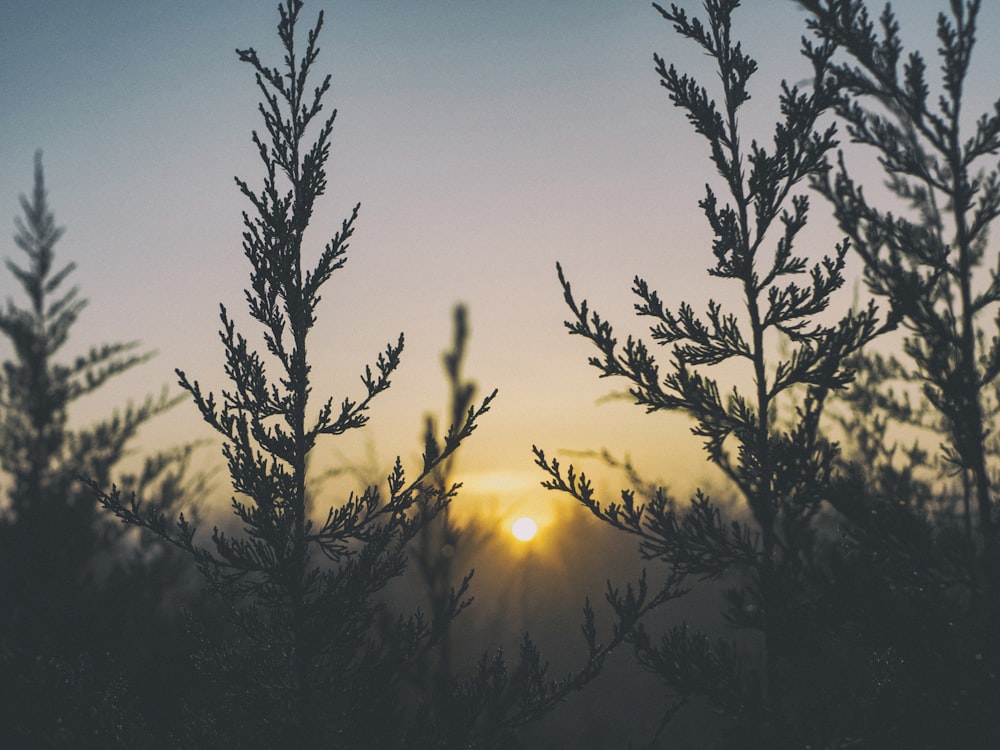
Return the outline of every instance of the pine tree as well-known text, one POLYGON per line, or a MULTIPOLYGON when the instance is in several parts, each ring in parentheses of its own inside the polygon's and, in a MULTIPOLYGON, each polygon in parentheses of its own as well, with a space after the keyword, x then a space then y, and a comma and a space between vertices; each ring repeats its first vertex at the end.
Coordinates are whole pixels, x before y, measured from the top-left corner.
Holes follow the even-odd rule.
MULTIPOLYGON (((600 352, 589 361, 604 376, 629 380, 631 398, 648 412, 682 411, 695 419, 694 434, 704 438, 708 457, 738 489, 746 515, 726 519, 718 504, 700 491, 683 512, 663 489, 651 501, 637 501, 633 490, 623 490, 620 503, 600 503, 588 479, 536 450, 537 463, 549 474, 548 488, 571 494, 599 518, 639 540, 642 557, 667 565, 674 587, 690 577, 748 581, 730 591, 724 616, 729 625, 762 633, 763 689, 758 688, 755 671, 734 645, 676 626, 656 639, 641 622, 628 636, 641 665, 662 678, 668 690, 661 727, 694 696, 705 695, 717 708, 738 721, 737 745, 749 747, 778 747, 816 740, 819 730, 804 719, 799 704, 808 697, 784 687, 815 631, 801 627, 809 615, 819 552, 816 529, 821 504, 835 468, 837 449, 821 432, 820 419, 830 393, 847 385, 853 376, 845 361, 880 331, 874 306, 825 324, 832 295, 842 286, 849 241, 812 265, 794 247, 808 219, 809 198, 795 192, 809 177, 827 172, 827 155, 836 145, 834 129, 817 132, 817 121, 834 100, 833 84, 821 75, 828 48, 816 49, 817 86, 811 93, 783 83, 779 96, 781 116, 770 147, 745 139, 739 124, 740 109, 750 98, 748 84, 758 67, 732 35, 732 17, 739 0, 707 0, 707 22, 689 16, 675 5, 656 8, 681 36, 692 41, 716 62, 722 92, 718 102, 695 80, 655 55, 657 73, 671 100, 709 145, 711 162, 728 197, 724 201, 710 184, 699 205, 713 232, 711 277, 731 283, 741 291, 743 309, 733 314, 711 299, 703 318, 685 301, 672 310, 640 276, 633 280, 637 314, 653 319, 651 341, 671 348, 671 361, 663 369, 644 341, 630 337, 620 344, 610 323, 575 296, 561 266, 557 270, 571 314, 568 330, 589 340, 600 352), (748 393, 736 387, 726 396, 706 369, 725 362, 743 364, 753 387, 748 393), (794 424, 782 429, 778 416, 794 408, 794 424)), ((634 601, 617 602, 618 614, 627 624, 638 620, 634 601)))

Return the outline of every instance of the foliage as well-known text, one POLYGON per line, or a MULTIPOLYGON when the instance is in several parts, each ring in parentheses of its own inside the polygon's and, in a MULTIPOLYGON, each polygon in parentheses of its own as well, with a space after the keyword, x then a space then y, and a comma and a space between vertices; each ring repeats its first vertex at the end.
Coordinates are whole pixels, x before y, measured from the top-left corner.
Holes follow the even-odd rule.
MULTIPOLYGON (((972 120, 965 115, 966 89, 981 2, 954 2, 936 18, 941 77, 936 98, 922 53, 905 53, 899 20, 888 5, 875 21, 863 2, 798 0, 810 14, 808 24, 824 51, 823 74, 839 88, 834 108, 859 150, 874 150, 886 177, 882 208, 848 170, 851 153, 841 153, 835 173, 815 176, 814 187, 829 200, 839 223, 864 262, 866 284, 874 295, 885 297, 905 324, 904 359, 871 355, 860 362, 868 388, 851 394, 851 431, 862 438, 844 481, 830 499, 848 523, 841 579, 852 581, 853 595, 841 612, 861 647, 892 658, 876 660, 891 667, 854 709, 874 741, 893 742, 899 747, 992 746, 998 737, 995 632, 1000 606, 992 459, 996 454, 994 431, 999 348, 996 324, 1000 274, 986 265, 989 229, 1000 211, 1000 175, 993 160, 1000 146, 1000 116, 995 111, 972 120), (923 469, 930 459, 917 445, 897 456, 885 432, 890 424, 931 428, 942 443, 937 463, 960 484, 958 489, 923 469), (910 383, 920 386, 916 399, 908 400, 910 383)), ((806 40, 803 51, 816 61, 816 48, 806 40)))
MULTIPOLYGON (((409 552, 425 591, 434 639, 438 644, 436 651, 430 655, 430 663, 421 665, 435 692, 446 693, 453 678, 451 620, 448 616, 454 579, 453 569, 460 553, 470 553, 481 544, 488 532, 477 527, 474 523, 461 526, 453 519, 448 504, 432 519, 422 526, 409 552)), ((448 413, 452 424, 457 423, 472 405, 476 389, 475 383, 464 379, 462 373, 469 330, 467 308, 463 305, 456 305, 453 312, 453 347, 441 357, 450 392, 448 413)), ((428 513, 436 496, 453 483, 456 457, 453 453, 437 466, 431 478, 433 492, 417 498, 417 512, 428 513)), ((424 442, 427 454, 433 455, 441 452, 438 439, 439 429, 435 416, 427 415, 425 419, 424 442)), ((471 579, 471 572, 460 584, 461 589, 466 589, 471 579)))
POLYGON ((0 464, 6 476, 5 501, 0 509, 0 657, 3 661, 3 689, 12 693, 3 703, 11 728, 57 739, 115 723, 95 708, 94 701, 118 702, 123 671, 137 678, 136 688, 142 693, 162 671, 138 658, 134 643, 158 632, 163 650, 174 644, 166 618, 120 594, 141 580, 148 599, 157 601, 184 588, 184 578, 167 555, 134 555, 122 530, 99 515, 94 495, 78 479, 82 473, 110 483, 112 474, 138 494, 168 508, 193 487, 187 471, 192 444, 147 456, 137 473, 123 473, 120 465, 140 426, 175 403, 164 394, 127 407, 83 428, 71 427, 68 412, 72 404, 102 388, 116 376, 146 361, 150 355, 138 352, 137 342, 99 345, 66 363, 59 358, 86 303, 75 287, 64 287, 76 264, 56 265, 55 247, 63 234, 49 207, 40 152, 35 157, 34 187, 29 197, 22 197, 15 241, 27 262, 5 261, 27 298, 27 306, 9 300, 0 317, 0 330, 12 346, 12 357, 4 361, 0 384, 0 464), (26 701, 29 686, 44 683, 59 675, 68 692, 60 726, 42 704, 26 701), (103 675, 94 671, 94 657, 106 663, 103 675))
POLYGON ((220 313, 226 387, 215 394, 178 370, 179 383, 221 440, 232 486, 233 525, 199 537, 197 512, 174 510, 207 487, 186 478, 193 445, 157 453, 131 475, 120 464, 140 425, 176 402, 164 393, 79 430, 68 419, 69 406, 149 358, 134 342, 99 346, 70 362, 58 359, 85 304, 53 251, 62 234, 48 205, 40 156, 15 240, 28 261, 6 263, 29 301, 0 311, 0 329, 14 351, 0 373, 0 465, 8 480, 0 507, 0 723, 14 745, 133 747, 507 748, 517 746, 522 728, 595 679, 613 649, 627 642, 641 667, 664 686, 650 747, 663 741, 671 720, 706 708, 724 718, 700 737, 733 748, 993 748, 999 739, 1000 563, 994 504, 995 418, 1000 406, 1000 266, 987 268, 988 232, 1000 209, 1000 107, 972 121, 963 112, 981 2, 952 0, 937 22, 942 80, 934 93, 923 55, 904 51, 899 21, 888 6, 876 21, 861 0, 799 0, 815 38, 802 42, 816 81, 811 91, 781 83, 778 121, 767 143, 746 137, 746 105, 757 66, 732 33, 739 0, 705 0, 705 18, 654 5, 678 34, 712 59, 718 73, 718 95, 655 55, 656 71, 670 99, 707 143, 713 173, 699 206, 712 233, 709 277, 735 291, 699 314, 689 302, 670 303, 642 277, 634 278, 635 312, 651 325, 648 338, 625 337, 575 293, 561 264, 557 272, 570 313, 566 328, 598 349, 590 365, 629 384, 628 398, 649 412, 682 411, 738 498, 734 505, 699 490, 685 504, 606 451, 598 456, 630 483, 615 503, 599 499, 589 476, 534 448, 547 489, 569 495, 663 570, 605 592, 616 622, 601 643, 589 600, 584 608, 582 668, 556 680, 527 633, 513 658, 495 649, 463 672, 449 646, 456 618, 471 603, 472 573, 455 576, 477 539, 451 517, 457 452, 492 405, 462 373, 469 328, 465 307, 455 308, 453 345, 443 358, 451 396, 445 425, 426 417, 420 466, 406 471, 401 461, 356 493, 335 497, 308 468, 336 437, 366 427, 370 405, 389 387, 404 350, 402 334, 362 370, 360 395, 317 395, 311 357, 321 294, 346 261, 359 206, 310 262, 304 240, 328 183, 326 169, 335 115, 324 110, 332 78, 312 79, 324 14, 303 38, 296 32, 302 0, 279 5, 283 66, 269 68, 252 48, 236 52, 255 71, 264 130, 252 138, 265 170, 262 186, 235 180, 247 202, 242 248, 251 268, 245 298, 259 343, 224 305, 220 313), (837 116, 860 152, 873 149, 888 178, 880 207, 850 168, 851 149, 830 166, 837 131, 819 125, 826 115, 837 116), (800 249, 810 214, 806 183, 828 200, 846 237, 830 255, 811 261, 800 249), (670 619, 671 606, 695 587, 725 594, 718 622, 730 636, 670 619), (178 633, 172 595, 197 566, 218 604, 191 617, 189 641, 178 633), (838 317, 831 308, 854 248, 869 290, 889 311, 880 322, 874 303, 838 317), (420 576, 429 610, 400 615, 388 585, 409 570, 420 576), (901 326, 902 355, 864 349, 877 334, 901 326), (909 437, 914 429, 944 440, 937 457, 909 437), (138 528, 166 543, 133 546, 138 528))
POLYGON ((469 679, 447 681, 432 702, 410 695, 407 677, 464 606, 469 577, 456 588, 436 591, 431 624, 419 613, 391 618, 378 596, 388 582, 404 573, 407 550, 446 509, 458 489, 447 477, 453 455, 488 410, 497 392, 473 404, 473 386, 461 380, 459 370, 465 334, 460 315, 455 350, 445 361, 454 390, 452 423, 441 439, 429 423, 420 469, 411 478, 397 458, 383 488, 373 485, 334 504, 318 520, 312 515, 306 466, 323 440, 365 427, 371 402, 389 387, 403 350, 402 335, 363 370, 361 397, 327 398, 312 408, 313 380, 308 345, 323 287, 343 265, 359 209, 357 205, 310 269, 304 269, 303 240, 318 199, 325 193, 329 142, 336 112, 319 121, 331 77, 310 88, 323 12, 299 48, 295 31, 303 3, 289 0, 280 6, 279 37, 285 52, 283 70, 266 66, 252 47, 237 54, 255 70, 266 136, 252 135, 267 176, 258 191, 239 178, 236 183, 253 208, 244 214, 243 250, 252 268, 246 298, 250 317, 260 325, 266 353, 257 351, 223 305, 220 314, 228 389, 215 396, 179 370, 177 375, 207 423, 220 434, 234 492, 231 505, 242 532, 213 531, 208 545, 196 543, 196 527, 182 513, 172 522, 162 510, 91 482, 103 506, 127 523, 139 526, 189 554, 228 609, 228 624, 204 622, 201 664, 216 681, 209 704, 191 713, 183 730, 188 742, 223 747, 508 747, 516 727, 539 716, 595 675, 606 652, 590 637, 590 660, 580 672, 558 681, 549 679, 536 647, 526 638, 514 665, 499 652, 482 660, 469 679))
MULTIPOLYGON (((571 494, 600 519, 638 539, 643 557, 669 566, 672 586, 689 577, 746 581, 730 592, 729 624, 763 634, 765 698, 733 647, 677 627, 657 641, 641 623, 627 638, 644 667, 661 677, 668 691, 663 724, 695 695, 707 695, 718 709, 742 721, 744 742, 769 746, 811 738, 805 722, 795 725, 789 715, 794 695, 782 688, 804 634, 797 625, 813 592, 811 580, 817 562, 816 518, 835 465, 837 450, 820 432, 820 417, 829 394, 852 381, 846 360, 879 332, 874 305, 829 324, 825 315, 833 293, 843 285, 848 242, 812 266, 794 247, 808 218, 809 198, 794 192, 804 181, 827 170, 826 154, 836 146, 833 127, 817 133, 817 120, 835 99, 834 83, 823 78, 825 47, 816 51, 817 88, 808 93, 783 83, 779 97, 781 114, 770 149, 754 140, 745 148, 737 119, 757 64, 732 36, 732 13, 740 4, 735 0, 709 0, 706 23, 675 6, 656 9, 679 32, 715 60, 723 93, 718 104, 698 82, 656 56, 657 72, 673 103, 709 143, 711 160, 729 197, 724 203, 710 184, 699 204, 713 232, 711 277, 732 282, 742 293, 743 309, 736 315, 711 299, 703 318, 686 302, 671 310, 643 278, 633 280, 637 314, 653 319, 651 341, 671 348, 671 360, 665 374, 644 341, 630 337, 620 344, 610 323, 575 297, 560 265, 559 276, 572 317, 566 324, 571 333, 588 339, 600 352, 589 361, 605 377, 627 378, 633 400, 648 411, 678 410, 692 416, 711 460, 735 485, 746 504, 746 518, 724 519, 715 501, 699 492, 683 513, 663 490, 647 502, 637 502, 633 490, 625 490, 619 503, 601 504, 585 476, 566 471, 536 448, 537 463, 550 475, 546 487, 571 494), (754 384, 748 393, 736 387, 725 397, 705 369, 729 361, 743 364, 754 384), (794 404, 795 424, 784 430, 777 426, 779 405, 794 404), (789 354, 775 357, 777 339, 789 354)), ((615 609, 625 621, 636 621, 635 613, 621 604, 615 609)))
POLYGON ((1000 302, 1000 267, 989 271, 986 287, 974 289, 976 270, 984 264, 989 226, 1000 214, 1000 173, 991 160, 1000 149, 1000 115, 996 112, 979 117, 970 135, 963 127, 963 95, 974 43, 980 2, 951 3, 952 14, 939 13, 937 24, 942 75, 940 97, 933 101, 924 56, 917 52, 904 56, 899 23, 888 5, 876 24, 863 3, 838 0, 799 0, 811 15, 809 25, 821 43, 823 60, 813 43, 806 42, 805 51, 839 89, 834 105, 853 142, 874 149, 886 174, 888 191, 909 213, 878 208, 850 175, 842 152, 835 173, 817 175, 813 185, 831 202, 840 225, 865 263, 865 281, 873 293, 888 299, 909 330, 903 347, 923 387, 923 394, 942 419, 947 440, 942 456, 955 473, 970 476, 975 501, 976 529, 981 549, 993 549, 993 506, 986 448, 988 397, 1000 371, 1000 342, 995 327, 996 303, 1000 302), (992 318, 984 330, 983 318, 992 318))

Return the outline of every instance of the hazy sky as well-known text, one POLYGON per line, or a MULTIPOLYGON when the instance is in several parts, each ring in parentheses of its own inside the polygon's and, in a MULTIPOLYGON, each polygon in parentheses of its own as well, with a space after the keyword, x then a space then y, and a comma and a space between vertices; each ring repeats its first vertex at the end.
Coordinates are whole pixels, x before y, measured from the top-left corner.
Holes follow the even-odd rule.
MULTIPOLYGON (((328 285, 312 347, 317 394, 359 395, 358 373, 401 329, 408 336, 404 361, 391 390, 376 403, 368 436, 385 466, 393 455, 416 456, 423 413, 446 405, 439 353, 448 345, 451 306, 461 300, 470 306, 472 335, 467 371, 486 389, 498 387, 501 394, 462 457, 467 484, 477 498, 512 487, 506 498, 537 499, 530 447, 631 451, 645 471, 680 489, 706 474, 701 447, 680 417, 652 415, 624 403, 595 406, 595 399, 623 385, 597 379, 584 341, 567 336, 554 262, 562 261, 577 290, 626 332, 640 332, 628 292, 633 275, 642 274, 671 303, 686 299, 702 310, 709 296, 727 297, 725 284, 704 275, 711 254, 696 202, 711 175, 705 148, 659 86, 651 58, 655 50, 685 70, 704 71, 706 59, 642 0, 330 0, 307 2, 303 15, 310 23, 321 7, 327 14, 317 71, 334 74, 330 103, 339 110, 330 163, 330 189, 315 216, 315 248, 321 247, 356 201, 362 204, 348 264, 328 285)), ((236 174, 257 185, 261 173, 249 133, 259 126, 252 72, 235 58, 236 47, 255 46, 265 61, 278 64, 274 1, 5 0, 0 5, 0 206, 4 257, 16 254, 11 236, 18 195, 31 189, 33 151, 43 148, 51 203, 67 233, 57 248, 62 260, 80 264, 74 279, 91 303, 75 331, 72 352, 102 340, 140 339, 160 355, 89 407, 94 411, 172 383, 174 366, 209 384, 221 384, 222 353, 216 337, 218 302, 240 312, 248 268, 240 248, 242 198, 231 180, 236 174)), ((752 113, 774 111, 778 79, 803 80, 809 69, 797 51, 805 17, 789 0, 751 0, 736 16, 737 31, 760 64, 752 113)), ((1000 11, 986 2, 976 63, 986 100, 994 96, 1000 11)), ((151 440, 205 435, 193 406, 185 404, 148 432, 151 440)), ((935 3, 907 2, 903 34, 927 50, 935 3)), ((836 235, 812 235, 817 252, 830 252, 836 235)), ((3 273, 0 294, 11 294, 14 282, 3 273)), ((771 120, 762 120, 756 135, 767 139, 771 120)), ((364 455, 357 443, 343 449, 350 457, 364 455)))

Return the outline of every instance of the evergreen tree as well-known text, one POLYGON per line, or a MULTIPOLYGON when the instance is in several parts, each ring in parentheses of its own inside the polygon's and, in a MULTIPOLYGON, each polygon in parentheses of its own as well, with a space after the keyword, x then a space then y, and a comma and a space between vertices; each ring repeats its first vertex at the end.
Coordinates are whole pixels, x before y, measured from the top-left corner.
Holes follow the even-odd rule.
POLYGON ((15 242, 26 258, 20 263, 7 259, 6 266, 28 297, 26 306, 10 300, 0 315, 0 331, 12 346, 12 357, 3 362, 0 384, 0 462, 4 473, 5 497, 0 509, 0 646, 2 713, 13 737, 60 746, 78 734, 95 732, 110 745, 128 735, 119 713, 106 714, 98 705, 121 707, 123 674, 137 677, 136 690, 157 689, 144 677, 164 674, 138 656, 137 643, 156 631, 165 647, 171 640, 156 614, 122 593, 143 578, 142 588, 153 601, 184 581, 163 555, 133 556, 119 526, 100 516, 94 494, 78 479, 82 473, 110 483, 112 475, 136 492, 167 508, 186 493, 186 463, 193 446, 164 451, 147 458, 137 474, 123 474, 119 465, 141 425, 175 403, 164 394, 127 407, 94 424, 79 428, 69 422, 68 411, 72 403, 102 388, 112 378, 146 361, 151 355, 139 352, 137 342, 102 345, 66 363, 59 358, 86 303, 76 287, 65 288, 76 264, 58 265, 54 249, 63 234, 48 204, 40 151, 35 158, 34 187, 29 197, 21 196, 22 218, 16 220, 15 242), (56 708, 37 692, 52 694, 54 684, 62 692, 56 708))
MULTIPOLYGON (((643 341, 630 337, 620 344, 610 323, 576 298, 560 265, 559 277, 572 317, 566 324, 571 333, 587 338, 600 352, 589 361, 605 377, 627 378, 633 400, 648 411, 677 410, 692 416, 711 460, 737 488, 744 503, 743 515, 727 519, 717 504, 700 491, 683 512, 663 489, 645 503, 626 489, 617 503, 599 503, 589 481, 536 449, 537 462, 550 476, 547 487, 571 494, 600 519, 639 539, 642 556, 667 565, 674 585, 691 577, 746 582, 730 590, 724 617, 730 625, 762 634, 763 686, 737 647, 678 626, 655 638, 641 622, 627 637, 643 667, 660 676, 668 690, 661 727, 694 696, 702 695, 736 721, 735 745, 749 747, 784 747, 819 741, 823 728, 813 726, 802 703, 823 701, 819 684, 805 694, 796 680, 802 655, 809 653, 816 630, 803 626, 812 615, 815 576, 820 567, 817 521, 834 468, 838 449, 820 433, 820 418, 830 393, 852 381, 846 360, 879 332, 874 306, 826 324, 831 296, 842 286, 849 241, 812 266, 794 247, 808 217, 809 198, 795 192, 809 177, 827 172, 826 154, 836 146, 833 128, 817 133, 817 120, 836 98, 833 83, 822 76, 827 47, 816 49, 817 87, 809 93, 783 83, 779 96, 781 116, 770 147, 744 139, 738 119, 757 66, 732 35, 732 17, 739 0, 707 0, 705 22, 675 6, 656 8, 681 36, 692 41, 715 61, 722 91, 718 104, 704 87, 655 55, 657 72, 672 101, 709 145, 711 161, 728 196, 724 202, 710 184, 699 205, 713 232, 711 277, 732 283, 741 291, 743 309, 733 314, 711 299, 703 318, 686 302, 671 310, 643 278, 635 277, 636 313, 654 319, 650 334, 654 343, 672 347, 666 374, 643 341), (724 362, 743 364, 753 386, 747 393, 737 386, 725 397, 706 369, 724 362), (795 407, 792 426, 779 427, 780 410, 795 407)), ((617 602, 618 615, 627 623, 638 620, 633 601, 617 602)))
POLYGON ((379 595, 387 583, 404 572, 408 547, 447 507, 458 489, 447 477, 452 456, 490 407, 496 391, 474 405, 471 386, 459 378, 462 334, 447 368, 457 390, 452 423, 442 439, 428 432, 420 469, 409 479, 398 458, 383 487, 373 486, 335 501, 317 518, 312 513, 306 468, 311 455, 326 439, 365 427, 371 402, 388 388, 403 351, 402 335, 363 370, 361 396, 315 403, 308 347, 323 287, 344 264, 359 209, 358 205, 307 269, 303 240, 317 202, 327 189, 326 164, 336 111, 321 119, 330 75, 311 85, 323 12, 301 46, 296 34, 302 0, 286 0, 279 8, 278 36, 285 51, 283 69, 265 66, 254 49, 238 50, 239 58, 253 68, 263 101, 259 108, 266 135, 252 134, 266 174, 259 190, 237 178, 237 185, 252 207, 244 215, 243 251, 252 268, 246 298, 250 317, 261 326, 264 351, 258 351, 222 305, 220 335, 230 387, 216 396, 178 370, 178 378, 206 421, 220 434, 234 493, 231 504, 240 531, 213 530, 208 546, 195 542, 196 528, 182 513, 173 522, 159 509, 95 480, 90 483, 105 509, 188 553, 228 610, 227 624, 202 623, 204 647, 198 659, 216 686, 206 705, 193 711, 181 731, 187 743, 214 747, 381 748, 511 747, 515 728, 544 714, 568 693, 594 677, 606 652, 591 639, 587 666, 562 681, 550 680, 536 647, 526 638, 512 666, 501 652, 484 656, 467 679, 449 681, 432 701, 408 692, 411 669, 447 631, 447 624, 462 608, 465 588, 436 590, 432 624, 420 614, 389 618, 379 595))
MULTIPOLYGON (((853 596, 843 599, 861 643, 885 658, 878 689, 857 713, 868 717, 874 741, 893 742, 898 747, 993 746, 999 738, 996 630, 1000 617, 1000 568, 996 540, 994 428, 1000 355, 995 317, 1000 296, 1000 272, 986 266, 989 228, 1000 212, 1000 175, 993 161, 1000 147, 1000 115, 993 111, 972 120, 965 114, 968 80, 981 2, 953 2, 936 19, 942 77, 935 97, 922 53, 905 53, 899 21, 888 5, 875 21, 862 1, 798 0, 810 14, 808 25, 824 50, 823 75, 838 86, 835 111, 860 149, 873 149, 885 174, 890 207, 879 206, 848 169, 851 153, 840 155, 836 172, 814 177, 814 187, 831 202, 838 222, 864 262, 866 286, 874 295, 886 298, 906 325, 902 356, 869 356, 863 366, 870 387, 854 393, 851 402, 870 408, 856 411, 851 433, 867 438, 846 482, 830 499, 849 522, 844 573, 852 579, 853 596), (887 426, 902 424, 928 428, 943 447, 935 463, 958 480, 959 492, 922 467, 930 462, 917 445, 897 458, 885 443, 887 426)), ((806 41, 804 53, 817 60, 816 46, 806 41)))
MULTIPOLYGON (((453 678, 452 641, 450 635, 451 618, 449 614, 454 580, 454 569, 461 539, 463 548, 471 543, 473 547, 482 532, 472 527, 461 528, 452 517, 449 504, 429 522, 423 525, 409 552, 425 588, 431 619, 431 626, 439 645, 425 668, 436 692, 446 691, 453 678)), ((442 361, 449 386, 449 416, 451 425, 458 423, 473 404, 477 384, 464 378, 462 373, 469 330, 467 308, 463 305, 456 305, 453 312, 453 348, 443 354, 442 361)), ((418 497, 417 512, 426 513, 433 507, 434 498, 453 484, 456 457, 454 453, 437 466, 431 478, 432 492, 418 497)), ((425 417, 424 442, 430 453, 439 452, 438 439, 440 428, 434 416, 425 417)), ((460 584, 459 589, 466 592, 471 578, 471 573, 460 584)))
MULTIPOLYGON (((887 298, 907 324, 904 352, 912 362, 926 398, 938 413, 948 441, 942 457, 957 473, 966 474, 974 508, 977 545, 991 556, 995 541, 993 502, 987 448, 990 391, 1000 372, 1000 342, 980 322, 994 314, 1000 298, 1000 271, 991 269, 986 287, 975 290, 976 270, 984 264, 989 226, 1000 214, 1000 173, 990 161, 1000 149, 1000 113, 985 114, 977 120, 970 136, 963 127, 963 97, 976 35, 976 22, 981 2, 951 3, 951 17, 939 13, 937 25, 943 76, 940 98, 933 102, 924 58, 918 51, 905 57, 898 21, 888 5, 878 21, 881 37, 863 2, 799 0, 812 15, 809 24, 825 49, 834 48, 847 59, 826 57, 824 73, 839 87, 836 108, 854 142, 875 149, 886 174, 888 188, 913 215, 877 208, 850 175, 842 153, 835 174, 818 175, 813 184, 832 204, 841 227, 865 263, 865 280, 872 293, 887 298)), ((807 42, 805 52, 815 58, 816 48, 807 42)))

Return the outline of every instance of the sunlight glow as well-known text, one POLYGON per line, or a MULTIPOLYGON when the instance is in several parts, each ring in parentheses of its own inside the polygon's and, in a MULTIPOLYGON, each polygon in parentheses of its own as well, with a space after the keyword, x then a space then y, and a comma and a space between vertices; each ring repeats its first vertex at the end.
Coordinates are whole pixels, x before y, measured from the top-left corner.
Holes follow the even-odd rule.
POLYGON ((511 531, 515 538, 523 542, 527 542, 534 538, 537 532, 537 525, 535 521, 528 517, 520 517, 512 523, 511 531))

